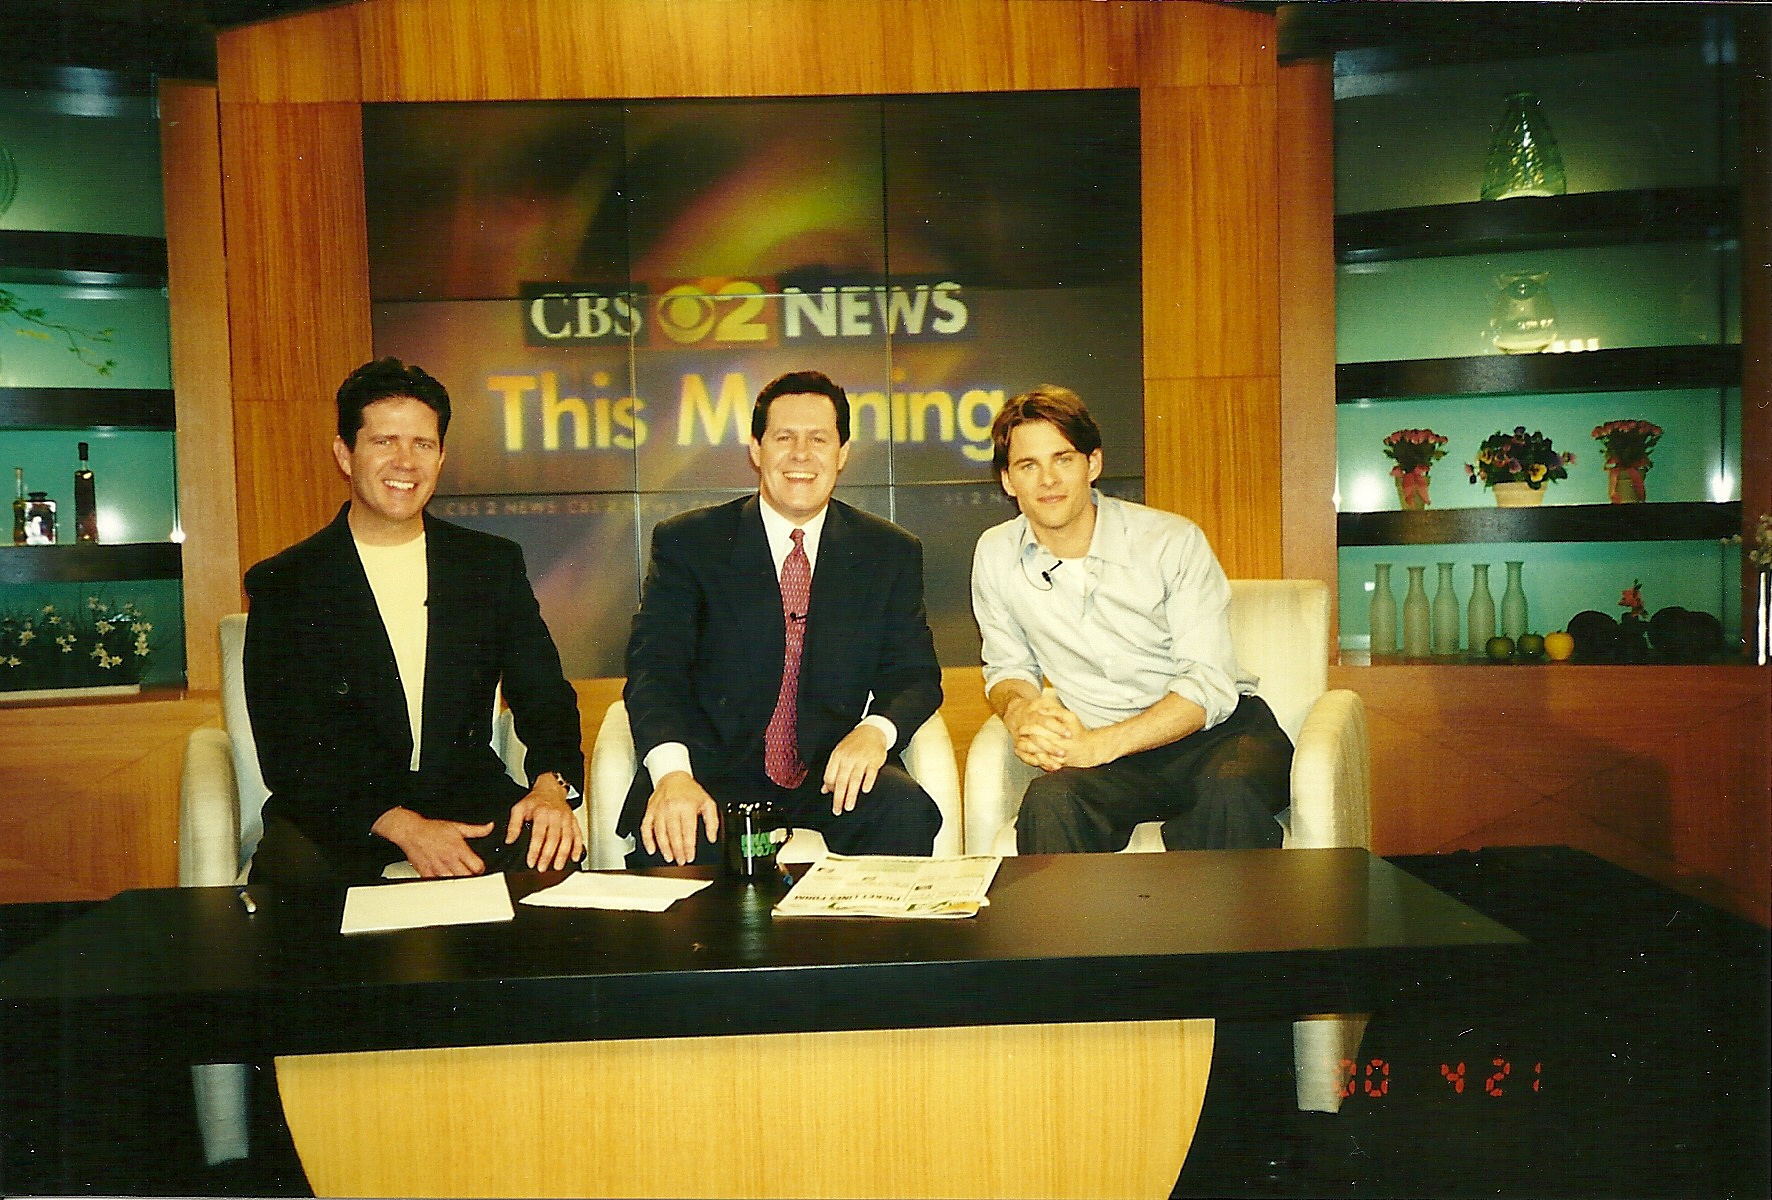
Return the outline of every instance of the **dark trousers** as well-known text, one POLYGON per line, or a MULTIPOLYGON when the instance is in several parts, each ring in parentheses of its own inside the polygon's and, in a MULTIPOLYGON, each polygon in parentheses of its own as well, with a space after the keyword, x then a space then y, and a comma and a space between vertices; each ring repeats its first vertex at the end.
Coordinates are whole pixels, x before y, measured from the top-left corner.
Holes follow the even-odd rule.
MULTIPOLYGON (((853 810, 836 816, 831 812, 831 796, 820 791, 823 766, 810 770, 805 780, 795 789, 782 789, 764 775, 759 759, 750 769, 700 782, 722 809, 733 801, 760 798, 774 803, 784 825, 818 830, 833 853, 848 855, 928 856, 943 818, 932 797, 892 758, 878 772, 873 789, 860 795, 853 810)), ((626 866, 631 869, 664 865, 662 857, 648 852, 636 833, 634 850, 627 855, 626 866)), ((719 863, 720 846, 706 838, 705 826, 700 826, 695 863, 719 863)))
MULTIPOLYGON (((384 867, 404 860, 404 854, 394 843, 369 834, 361 847, 346 851, 322 846, 291 821, 271 812, 264 817, 264 835, 254 856, 250 881, 295 890, 346 887, 380 882, 384 867)), ((492 833, 467 842, 486 864, 485 874, 525 869, 531 828, 525 824, 516 842, 505 846, 505 822, 495 821, 492 833)))
POLYGON ((1279 847, 1283 831, 1273 818, 1290 804, 1291 743, 1263 699, 1245 695, 1231 716, 1213 728, 1197 732, 1175 742, 1091 768, 1065 768, 1038 777, 1028 786, 1017 816, 1017 846, 1022 853, 1108 852, 1123 849, 1136 825, 1155 820, 1163 821, 1163 840, 1167 849, 1250 849, 1279 847))

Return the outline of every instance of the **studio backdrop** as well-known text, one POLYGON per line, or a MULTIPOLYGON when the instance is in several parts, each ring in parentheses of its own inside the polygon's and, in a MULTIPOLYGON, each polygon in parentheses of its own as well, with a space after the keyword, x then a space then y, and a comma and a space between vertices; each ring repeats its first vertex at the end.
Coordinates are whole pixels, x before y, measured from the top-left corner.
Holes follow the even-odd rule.
POLYGON ((755 391, 783 370, 822 369, 847 388, 853 405, 852 450, 837 496, 908 527, 926 545, 927 602, 944 666, 976 665, 979 645, 967 591, 972 547, 980 531, 1015 514, 990 471, 989 423, 1005 399, 1040 382, 1071 386, 1092 406, 1107 439, 1106 488, 1135 499, 1143 492, 1137 92, 1116 90, 796 100, 384 104, 364 106, 364 146, 375 350, 420 364, 447 384, 455 406, 435 514, 518 540, 570 677, 617 676, 653 527, 672 514, 756 487, 745 446, 755 391))

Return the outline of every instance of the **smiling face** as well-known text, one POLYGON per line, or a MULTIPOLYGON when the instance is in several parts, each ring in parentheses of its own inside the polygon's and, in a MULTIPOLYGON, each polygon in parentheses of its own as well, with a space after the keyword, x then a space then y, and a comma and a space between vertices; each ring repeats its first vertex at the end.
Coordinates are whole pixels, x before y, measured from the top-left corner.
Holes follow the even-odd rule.
POLYGON ((840 441, 834 402, 828 397, 816 394, 786 394, 775 397, 768 406, 766 426, 760 439, 750 441, 750 456, 760 475, 760 497, 780 514, 799 526, 818 514, 827 505, 848 456, 848 445, 840 441))
POLYGON ((422 532, 422 512, 435 490, 445 456, 436 410, 411 397, 390 397, 367 405, 353 446, 336 437, 332 448, 340 471, 350 483, 352 496, 349 520, 353 533, 360 541, 377 545, 397 545, 411 540, 422 532))
POLYGON ((1056 554, 1069 557, 1086 553, 1095 523, 1090 485, 1101 475, 1103 460, 1101 450, 1082 454, 1051 421, 1035 420, 1016 426, 1010 435, 1006 467, 1000 477, 1005 492, 1015 499, 1039 541, 1056 554))

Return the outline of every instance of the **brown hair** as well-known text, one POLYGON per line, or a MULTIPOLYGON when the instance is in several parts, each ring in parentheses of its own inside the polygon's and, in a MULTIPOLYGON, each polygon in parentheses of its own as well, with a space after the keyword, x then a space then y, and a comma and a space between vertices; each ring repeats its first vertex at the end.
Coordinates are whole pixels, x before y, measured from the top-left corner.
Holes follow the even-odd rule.
POLYGON ((1099 427, 1076 392, 1058 385, 1042 384, 1011 399, 999 410, 992 424, 993 468, 998 474, 1007 469, 1011 435, 1016 428, 1027 423, 1041 421, 1050 423, 1081 453, 1088 455, 1100 449, 1103 441, 1099 427))
POLYGON ((840 444, 846 444, 850 438, 851 417, 849 400, 844 389, 822 372, 814 370, 801 370, 783 374, 766 384, 759 393, 753 407, 751 431, 752 439, 760 441, 767 427, 767 415, 773 400, 784 395, 822 395, 833 403, 840 444))
POLYGON ((391 398, 412 398, 433 409, 437 413, 440 444, 446 435, 451 415, 451 402, 444 385, 418 366, 406 364, 396 357, 384 357, 364 364, 353 371, 341 384, 336 395, 338 437, 354 449, 356 437, 363 424, 363 411, 368 405, 391 398))

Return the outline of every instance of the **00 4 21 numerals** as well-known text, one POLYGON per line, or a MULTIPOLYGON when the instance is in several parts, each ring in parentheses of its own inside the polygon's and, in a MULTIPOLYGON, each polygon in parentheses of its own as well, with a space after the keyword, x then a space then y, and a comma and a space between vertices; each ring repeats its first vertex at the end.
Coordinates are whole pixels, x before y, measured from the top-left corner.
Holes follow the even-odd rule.
MULTIPOLYGON (((1439 1063, 1439 1077, 1453 1095, 1485 1096, 1494 1099, 1542 1094, 1544 1084, 1544 1064, 1540 1060, 1516 1074, 1514 1062, 1498 1056, 1492 1058, 1486 1067, 1471 1068, 1463 1061, 1439 1063)), ((1360 1094, 1380 1100, 1390 1094, 1392 1082, 1392 1062, 1384 1058, 1372 1058, 1361 1062, 1343 1058, 1339 1064, 1340 1094, 1344 1099, 1360 1094)))

